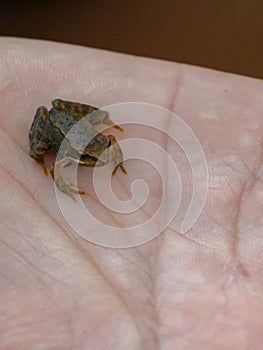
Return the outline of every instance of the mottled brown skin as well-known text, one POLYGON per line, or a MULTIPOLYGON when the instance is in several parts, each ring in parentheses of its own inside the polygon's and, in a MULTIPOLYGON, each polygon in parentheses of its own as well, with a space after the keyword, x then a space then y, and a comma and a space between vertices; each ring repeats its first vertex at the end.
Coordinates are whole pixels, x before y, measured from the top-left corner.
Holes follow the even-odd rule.
POLYGON ((43 168, 45 173, 48 174, 44 159, 44 155, 48 150, 52 150, 57 153, 63 141, 63 156, 61 160, 49 168, 50 173, 59 189, 73 198, 75 193, 86 194, 86 192, 81 191, 66 183, 60 173, 61 169, 74 163, 78 163, 79 165, 92 167, 99 166, 103 166, 110 162, 114 162, 114 169, 112 175, 114 175, 119 166, 124 173, 127 173, 123 165, 123 157, 121 149, 113 135, 104 135, 95 129, 93 125, 103 124, 111 126, 123 132, 123 129, 113 123, 109 117, 109 113, 89 105, 58 99, 52 101, 52 107, 49 111, 46 107, 42 106, 37 109, 29 134, 30 146, 30 156, 34 158, 43 168), (56 166, 56 176, 54 176, 54 166, 56 166))

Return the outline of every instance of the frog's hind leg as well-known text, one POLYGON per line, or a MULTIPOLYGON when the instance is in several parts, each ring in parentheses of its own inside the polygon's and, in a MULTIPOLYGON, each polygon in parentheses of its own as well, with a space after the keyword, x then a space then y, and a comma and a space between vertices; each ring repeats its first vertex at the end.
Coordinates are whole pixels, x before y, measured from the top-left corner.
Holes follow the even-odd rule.
POLYGON ((114 169, 112 173, 112 177, 116 172, 119 167, 120 167, 124 174, 127 174, 127 172, 123 164, 123 154, 121 149, 116 139, 113 135, 109 135, 110 140, 111 142, 109 158, 109 161, 113 162, 114 166, 114 169))
POLYGON ((88 195, 88 193, 84 191, 76 189, 72 184, 67 184, 63 178, 60 172, 61 169, 69 166, 76 162, 74 158, 66 157, 58 162, 54 165, 50 166, 49 170, 52 177, 55 183, 59 190, 67 194, 75 201, 76 201, 74 194, 88 195), (55 167, 56 169, 56 174, 55 176, 54 169, 55 167))
POLYGON ((44 159, 44 154, 50 147, 50 130, 49 113, 46 107, 43 106, 38 108, 35 114, 34 118, 29 134, 30 146, 30 150, 29 152, 30 156, 34 158, 42 167, 46 175, 48 174, 44 159))

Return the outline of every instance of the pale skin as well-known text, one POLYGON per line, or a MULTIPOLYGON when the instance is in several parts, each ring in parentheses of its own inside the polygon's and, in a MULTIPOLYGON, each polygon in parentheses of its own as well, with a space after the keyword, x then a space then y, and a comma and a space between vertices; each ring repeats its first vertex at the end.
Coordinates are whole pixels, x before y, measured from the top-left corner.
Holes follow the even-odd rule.
MULTIPOLYGON (((0 134, 0 192, 0 349, 147 349, 262 349, 263 308, 262 247, 263 187, 262 182, 263 140, 263 83, 258 80, 174 63, 122 55, 81 47, 29 40, 3 38, 0 42, 0 134), (28 133, 36 107, 47 104, 56 97, 86 102, 96 106, 129 101, 138 101, 156 104, 175 112, 188 123, 198 137, 206 155, 210 176, 207 202, 200 219, 186 235, 179 234, 173 224, 154 240, 142 246, 123 250, 108 249, 91 244, 68 230, 63 217, 58 209, 52 181, 28 154, 28 133)), ((115 174, 116 195, 130 191, 129 178, 136 178, 137 167, 131 161, 127 166, 128 175, 115 174)), ((123 219, 117 220, 91 195, 87 203, 97 209, 99 215, 121 227, 124 223, 123 219)), ((161 195, 150 175, 148 185, 154 187, 152 203, 161 195)), ((87 191, 92 178, 90 169, 86 168, 80 172, 87 182, 87 191)), ((164 137, 159 143, 172 153, 172 147, 164 137)), ((191 189, 186 175, 184 196, 189 196, 191 189)), ((179 170, 188 175, 187 162, 182 162, 179 170)), ((143 218, 147 217, 147 210, 138 213, 143 218)), ((128 129, 122 137, 131 136, 128 129)), ((146 165, 140 163, 141 174, 146 165)))

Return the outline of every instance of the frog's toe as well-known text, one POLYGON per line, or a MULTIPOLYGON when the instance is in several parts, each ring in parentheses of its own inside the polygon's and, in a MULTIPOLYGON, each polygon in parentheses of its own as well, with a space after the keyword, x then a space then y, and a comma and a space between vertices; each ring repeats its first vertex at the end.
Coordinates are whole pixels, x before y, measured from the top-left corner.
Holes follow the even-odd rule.
POLYGON ((75 189, 73 186, 69 185, 68 186, 68 187, 66 191, 64 192, 67 194, 75 201, 77 201, 75 195, 76 194, 84 195, 88 196, 89 195, 86 191, 75 189))
POLYGON ((115 124, 111 126, 119 131, 124 132, 124 129, 122 128, 118 125, 115 124))
POLYGON ((40 157, 34 159, 37 161, 37 162, 42 168, 46 176, 48 176, 48 171, 45 163, 44 156, 40 156, 40 157))
POLYGON ((78 194, 83 195, 87 195, 89 194, 85 191, 76 189, 74 186, 66 184, 64 184, 62 189, 60 186, 59 189, 63 192, 67 194, 75 201, 77 201, 75 195, 78 194))
POLYGON ((113 177, 119 167, 120 168, 124 174, 127 174, 127 172, 123 164, 123 162, 121 162, 117 165, 116 165, 112 173, 112 175, 113 177))

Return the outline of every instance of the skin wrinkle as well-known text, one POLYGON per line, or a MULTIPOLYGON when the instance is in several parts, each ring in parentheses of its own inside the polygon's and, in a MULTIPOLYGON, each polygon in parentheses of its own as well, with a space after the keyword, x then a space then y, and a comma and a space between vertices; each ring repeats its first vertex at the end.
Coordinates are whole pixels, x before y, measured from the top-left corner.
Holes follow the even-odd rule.
POLYGON ((240 220, 242 211, 242 207, 244 192, 246 186, 246 182, 245 182, 240 191, 237 200, 237 206, 235 215, 233 220, 232 229, 234 234, 231 236, 233 237, 231 241, 230 242, 230 246, 232 253, 233 259, 236 267, 240 272, 243 276, 247 278, 249 275, 249 273, 240 260, 238 252, 239 238, 240 224, 240 220))
MULTIPOLYGON (((235 217, 231 230, 233 234, 233 238, 231 244, 231 249, 233 258, 235 262, 236 267, 245 278, 249 278, 249 273, 242 262, 239 259, 238 249, 239 241, 239 223, 242 216, 242 205, 244 198, 251 194, 257 182, 257 175, 254 175, 257 173, 263 162, 263 147, 261 147, 261 151, 259 155, 259 161, 255 165, 254 169, 250 170, 249 166, 242 160, 246 168, 249 172, 251 176, 247 178, 240 190, 239 195, 237 201, 237 205, 235 217)), ((224 160, 222 159, 224 163, 238 173, 238 170, 224 160)), ((227 230, 229 231, 229 227, 227 230)))
MULTIPOLYGON (((18 236, 20 240, 22 240, 27 243, 27 245, 31 247, 32 249, 33 250, 39 254, 39 256, 44 256, 48 258, 57 263, 62 264, 61 260, 52 255, 48 255, 48 252, 45 252, 39 249, 34 245, 33 246, 30 242, 30 240, 28 240, 19 232, 15 230, 11 227, 7 225, 1 219, 0 222, 3 225, 13 233, 17 236, 18 236)), ((72 291, 68 284, 64 283, 51 274, 50 274, 42 269, 43 270, 40 270, 43 276, 47 276, 48 277, 55 282, 72 291)), ((5 243, 1 238, 0 239, 3 243, 5 243)), ((54 251, 57 252, 57 249, 54 251)))
POLYGON ((176 234, 181 236, 179 237, 184 239, 182 240, 188 241, 192 243, 194 243, 201 247, 207 248, 210 249, 215 249, 214 247, 209 245, 202 242, 200 242, 195 239, 190 237, 185 234, 182 235, 172 228, 168 228, 167 231, 168 231, 167 234, 170 231, 176 234))
MULTIPOLYGON (((38 272, 40 272, 40 276, 46 275, 47 277, 52 279, 54 281, 67 288, 69 287, 64 283, 58 279, 42 270, 37 269, 25 256, 21 254, 11 246, 1 239, 1 243, 5 246, 11 251, 13 252, 13 256, 18 257, 19 257, 20 263, 25 261, 25 266, 27 266, 27 271, 30 272, 34 279, 43 287, 42 290, 43 292, 43 289, 48 297, 48 300, 51 301, 56 310, 59 310, 61 315, 64 315, 66 321, 67 319, 70 326, 69 328, 68 326, 68 332, 69 330, 72 335, 73 333, 73 327, 67 313, 61 305, 59 304, 51 291, 49 283, 44 283, 42 277, 38 277, 38 272)), ((21 326, 28 326, 32 325, 32 323, 28 321, 27 323, 22 323, 21 325, 21 320, 19 324, 19 329, 21 329, 21 326)), ((42 320, 38 316, 38 322, 42 320)), ((47 320, 45 320, 46 323, 50 322, 47 320)))
MULTIPOLYGON (((159 333, 159 320, 158 313, 156 309, 156 304, 155 297, 156 299, 155 292, 155 278, 153 277, 154 273, 152 272, 151 274, 151 271, 155 271, 157 269, 154 267, 149 266, 147 262, 143 256, 140 252, 140 249, 138 249, 138 253, 145 262, 144 272, 148 271, 147 272, 147 276, 149 277, 148 281, 150 282, 148 286, 146 286, 147 289, 150 296, 150 298, 148 298, 148 300, 151 306, 151 310, 153 311, 153 322, 154 322, 152 327, 149 324, 149 328, 152 328, 152 331, 153 342, 155 345, 155 349, 160 349, 160 344, 158 335, 159 333), (151 289, 152 287, 152 291, 151 293, 151 289)), ((127 260, 127 256, 125 259, 127 260)))
MULTIPOLYGON (((154 341, 156 345, 156 350, 157 350, 161 349, 159 336, 160 334, 160 329, 161 321, 160 323, 159 313, 157 305, 158 301, 158 294, 156 286, 157 272, 156 274, 158 264, 158 260, 160 256, 161 252, 161 248, 160 244, 159 244, 157 252, 155 255, 154 264, 156 266, 150 266, 150 271, 153 271, 150 275, 150 280, 152 288, 151 299, 151 303, 153 308, 154 324, 154 341)), ((163 242, 164 237, 159 237, 158 242, 159 243, 160 241, 163 242)))
MULTIPOLYGON (((147 269, 150 273, 149 274, 152 291, 150 301, 154 315, 155 332, 152 334, 157 334, 154 338, 154 342, 156 345, 155 349, 160 349, 160 343, 158 335, 159 333, 160 322, 156 306, 156 275, 155 270, 156 272, 156 266, 158 266, 158 261, 161 254, 161 249, 165 238, 163 237, 166 235, 162 235, 162 237, 159 236, 157 241, 158 243, 158 250, 155 250, 155 256, 154 263, 149 266, 146 261, 145 261, 147 269)), ((175 99, 178 93, 179 89, 179 82, 180 84, 182 73, 181 75, 182 70, 180 68, 178 77, 178 81, 175 85, 174 93, 172 95, 172 99, 171 99, 173 102, 170 107, 169 110, 173 111, 175 106, 175 99)), ((141 210, 144 214, 150 218, 150 216, 148 212, 145 208, 141 208, 141 210)), ((167 152, 167 145, 169 141, 167 137, 164 146, 164 148, 167 152)), ((127 190, 126 192, 125 190, 126 194, 128 194, 127 190)), ((140 251, 139 249, 138 252, 140 251)))
MULTIPOLYGON (((150 281, 151 277, 151 273, 146 261, 143 257, 139 252, 139 249, 138 251, 138 255, 143 259, 145 264, 146 264, 146 267, 144 267, 144 273, 147 277, 146 281, 140 277, 140 280, 143 286, 148 292, 150 295, 150 292, 151 284, 147 283, 150 281)), ((140 265, 133 259, 129 257, 122 254, 120 253, 122 252, 115 251, 115 254, 120 256, 125 259, 126 262, 130 264, 127 265, 130 266, 138 268, 138 270, 142 268, 142 264, 140 265)), ((121 284, 117 284, 116 282, 116 287, 117 285, 125 294, 125 290, 123 289, 121 284)), ((132 275, 132 271, 131 271, 127 269, 126 272, 131 272, 131 276, 132 275)))
MULTIPOLYGON (((83 247, 79 241, 74 236, 70 238, 74 239, 73 240, 77 245, 79 249, 84 255, 88 257, 89 260, 93 265, 96 269, 111 286, 116 295, 124 305, 127 310, 131 316, 133 320, 137 330, 138 334, 140 334, 141 340, 142 342, 144 337, 143 337, 141 329, 140 324, 137 320, 137 319, 134 313, 128 304, 120 293, 121 292, 117 292, 116 285, 112 282, 109 279, 103 271, 95 261, 93 257, 92 257, 87 249, 83 248, 83 247)), ((109 248, 101 248, 106 250, 109 248)), ((125 259, 127 259, 126 256, 125 259)))
POLYGON ((235 216, 234 222, 232 226, 232 228, 226 227, 225 226, 221 224, 213 218, 206 212, 212 221, 225 230, 232 233, 231 237, 233 237, 231 241, 230 242, 230 250, 232 253, 232 261, 231 266, 234 260, 236 267, 244 277, 248 277, 249 275, 248 271, 244 268, 243 264, 239 260, 238 248, 239 240, 238 236, 239 224, 239 219, 241 215, 241 205, 243 197, 242 192, 243 190, 243 193, 245 189, 245 185, 244 185, 238 197, 238 202, 237 200, 238 205, 235 216))
POLYGON ((49 284, 44 282, 41 278, 38 277, 38 272, 40 272, 40 274, 44 275, 52 279, 56 282, 68 288, 68 286, 53 276, 44 271, 39 269, 28 259, 23 255, 20 253, 7 243, 1 239, 1 243, 7 247, 8 249, 14 253, 13 256, 18 258, 20 259, 20 263, 23 262, 26 264, 23 266, 27 266, 29 268, 28 271, 30 271, 32 275, 37 281, 39 284, 43 286, 45 291, 50 298, 51 296, 51 301, 53 297, 52 293, 49 293, 50 289, 49 284))
MULTIPOLYGON (((103 278, 104 280, 110 284, 115 295, 120 300, 123 305, 129 312, 138 332, 138 334, 141 334, 141 332, 139 325, 137 324, 136 317, 135 318, 132 311, 126 302, 116 290, 116 289, 113 284, 109 281, 108 280, 107 276, 100 270, 94 260, 89 260, 89 261, 93 266, 100 274, 103 278)), ((21 259, 27 263, 27 266, 29 266, 32 268, 31 271, 32 275, 36 278, 37 275, 32 272, 35 270, 41 274, 45 273, 44 272, 43 270, 37 270, 31 262, 22 255, 15 250, 5 242, 1 240, 3 244, 9 248, 10 249, 14 251, 14 253, 18 255, 21 259)), ((38 282, 43 286, 45 291, 47 292, 51 300, 53 297, 52 293, 49 293, 49 284, 43 284, 43 282, 41 278, 37 278, 38 282)), ((77 243, 77 245, 80 251, 87 257, 88 255, 86 250, 80 249, 82 248, 77 242, 73 240, 74 243, 77 243)), ((55 281, 63 284, 64 285, 61 281, 48 274, 47 275, 48 277, 52 277, 55 281)), ((56 307, 60 306, 54 300, 55 304, 54 303, 55 307, 56 307)), ((65 312, 62 308, 61 311, 65 312)), ((66 284, 65 287, 69 287, 66 284)), ((141 335, 141 339, 143 339, 142 335, 141 335)), ((51 219, 53 220, 52 216, 51 219)))
POLYGON ((180 87, 182 85, 184 72, 184 64, 179 64, 177 69, 177 73, 174 82, 174 84, 172 92, 170 98, 171 103, 169 105, 167 109, 174 113, 176 113, 176 103, 178 95, 179 95, 180 87))
MULTIPOLYGON (((158 325, 158 314, 156 311, 154 299, 154 292, 150 294, 153 297, 150 299, 148 299, 152 306, 153 306, 154 314, 154 326, 152 334, 154 340, 155 348, 155 349, 159 349, 159 343, 158 336, 155 336, 155 334, 158 334, 158 329, 156 325, 158 325)), ((152 278, 151 268, 149 268, 145 259, 141 253, 140 255, 140 249, 138 249, 137 252, 145 262, 146 264, 147 269, 146 270, 144 266, 144 272, 149 271, 148 275, 150 279, 151 283, 151 287, 153 285, 154 278, 153 280, 152 278)), ((101 272, 102 270, 99 266, 95 261, 95 260, 91 258, 93 263, 97 266, 99 271, 101 272)), ((141 335, 141 339, 143 339, 144 338, 140 330, 139 322, 137 326, 138 331, 141 335)), ((121 251, 115 249, 115 253, 121 255, 121 251)), ((134 319, 136 319, 136 317, 132 311, 130 315, 134 315, 134 319)), ((87 250, 85 250, 89 256, 90 258, 91 256, 87 250)), ((119 285, 120 291, 121 289, 123 293, 123 288, 119 285)), ((129 259, 128 258, 124 256, 125 260, 129 261, 129 259)), ((117 285, 114 284, 113 286, 116 290, 117 285)), ((127 305, 130 311, 130 308, 127 303, 127 305)), ((110 249, 108 248, 101 248, 104 249, 110 249)), ((82 249, 82 246, 80 246, 80 249, 82 249)), ((132 262, 131 260, 132 264, 134 264, 133 260, 132 262)), ((150 289, 150 287, 147 287, 147 289, 150 289)), ((145 349, 145 346, 142 348, 145 349)), ((127 293, 126 295, 125 295, 127 298, 127 293)))
POLYGON ((212 221, 218 226, 220 227, 225 231, 232 233, 234 233, 234 230, 232 228, 224 226, 224 225, 220 223, 214 218, 206 211, 205 212, 206 214, 210 219, 212 221))
POLYGON ((94 259, 92 259, 88 251, 84 249, 81 245, 77 239, 76 243, 79 248, 79 249, 84 255, 88 257, 90 262, 93 266, 100 274, 103 278, 106 283, 107 281, 111 288, 111 289, 117 297, 128 312, 132 319, 135 327, 137 330, 137 332, 140 336, 142 341, 143 337, 139 323, 136 318, 133 311, 120 293, 116 288, 116 287, 113 283, 100 268, 98 264, 96 263, 94 259))
MULTIPOLYGON (((132 310, 126 302, 122 295, 117 291, 116 287, 113 283, 106 275, 96 262, 90 253, 88 249, 84 248, 81 242, 84 239, 81 237, 79 238, 75 237, 71 232, 68 236, 72 242, 76 245, 81 253, 86 257, 90 264, 92 264, 93 268, 98 271, 103 278, 106 283, 107 281, 110 285, 112 290, 116 296, 121 302, 125 308, 129 313, 134 322, 134 324, 137 330, 138 334, 140 334, 141 335, 141 339, 143 339, 142 333, 141 332, 140 327, 136 320, 136 316, 135 318, 132 310)), ((107 250, 109 248, 102 247, 103 250, 107 250)))
MULTIPOLYGON (((241 156, 236 153, 235 153, 241 161, 244 166, 248 172, 255 181, 259 180, 258 181, 262 182, 262 179, 261 179, 254 173, 258 172, 261 166, 260 163, 261 162, 263 161, 263 152, 261 152, 259 164, 258 165, 254 170, 249 167, 248 165, 241 156)), ((242 175, 234 166, 228 163, 225 159, 221 158, 222 161, 229 167, 240 175, 242 175)), ((222 154, 222 156, 225 156, 227 154, 222 154)))
MULTIPOLYGON (((95 264, 94 260, 89 260, 90 263, 92 263, 93 267, 98 271, 105 281, 106 282, 111 285, 112 289, 115 293, 115 294, 129 312, 133 320, 137 320, 136 319, 133 315, 133 313, 125 301, 116 290, 114 286, 111 282, 102 271, 98 268, 97 264, 95 264)), ((36 276, 37 275, 33 274, 33 270, 37 271, 34 265, 31 264, 29 260, 25 258, 25 257, 15 250, 5 242, 1 240, 3 244, 13 251, 32 268, 31 272, 35 278, 36 276)), ((72 236, 68 236, 78 247, 81 252, 87 257, 87 251, 82 249, 82 248, 78 241, 72 240, 72 236)), ((41 283, 46 291, 50 289, 48 284, 43 284, 43 282, 40 278, 36 279, 41 283)), ((135 321, 135 325, 139 334, 141 333, 140 328, 135 321)), ((62 283, 62 282, 54 278, 55 277, 48 274, 47 273, 48 276, 53 278, 57 282, 62 283)), ((24 188, 23 184, 19 182, 15 179, 23 188, 24 189, 28 192, 29 191, 25 188, 24 188)), ((39 272, 43 274, 45 272, 42 270, 37 272, 39 272)), ((6 169, 2 169, 4 170, 8 173, 9 173, 6 169)), ((49 217, 54 221, 53 217, 49 217)), ((48 295, 52 297, 52 294, 48 295)), ((31 195, 30 191, 29 194, 31 195)), ((58 225, 57 222, 56 225, 58 225)), ((67 285, 64 286, 67 287, 67 285)), ((42 208, 45 210, 43 207, 42 208)))
MULTIPOLYGON (((156 332, 152 333, 157 335, 154 337, 155 349, 160 349, 159 332, 160 325, 160 321, 158 313, 156 306, 156 297, 157 293, 156 288, 156 266, 158 266, 158 261, 161 254, 162 242, 164 242, 164 235, 161 236, 163 237, 158 236, 158 250, 155 250, 155 256, 154 263, 149 266, 145 260, 148 272, 149 271, 153 273, 149 273, 150 281, 152 289, 151 298, 150 300, 154 314, 154 318, 155 322, 154 323, 155 327, 154 331, 156 332)), ((176 78, 177 84, 175 84, 175 88, 171 98, 172 103, 168 109, 168 110, 173 111, 174 111, 176 100, 176 96, 177 96, 182 75, 182 69, 179 69, 179 72, 177 80, 176 78)), ((147 215, 150 219, 150 216, 148 212, 143 208, 141 208, 142 212, 147 215)), ((169 142, 167 137, 164 147, 164 148, 167 152, 167 143, 169 142)), ((137 251, 140 252, 140 250, 137 251)))
MULTIPOLYGON (((157 277, 157 268, 161 254, 162 254, 162 248, 165 241, 165 234, 159 236, 156 241, 158 245, 158 249, 155 249, 154 262, 150 267, 150 271, 152 271, 151 277, 152 293, 151 292, 152 299, 152 303, 154 312, 155 326, 155 331, 156 336, 155 337, 156 349, 161 349, 159 336, 160 332, 161 323, 158 310, 158 298, 157 281, 156 283, 157 277)), ((182 69, 180 69, 178 73, 178 79, 172 94, 171 99, 172 103, 170 106, 169 110, 173 111, 175 107, 176 100, 179 90, 179 85, 181 80, 182 74, 182 69)), ((168 148, 169 138, 166 138, 164 145, 164 149, 167 153, 168 148)), ((167 158, 165 167, 168 169, 168 160, 167 158)), ((170 121, 171 124, 171 120, 170 121)))
MULTIPOLYGON (((117 297, 122 303, 124 306, 129 312, 131 316, 135 323, 134 323, 137 329, 139 335, 140 334, 141 334, 140 328, 135 321, 136 319, 133 314, 133 313, 126 303, 124 299, 117 293, 116 292, 116 288, 111 284, 110 284, 117 297)), ((36 200, 32 194, 28 191, 26 187, 24 187, 23 183, 14 178, 13 174, 12 174, 0 165, 1 169, 2 169, 12 177, 13 177, 18 184, 28 193, 31 195, 35 202, 36 200)), ((94 261, 89 261, 93 266, 101 275, 105 281, 106 282, 111 283, 97 266, 94 261)), ((76 241, 72 240, 72 237, 68 235, 69 238, 75 243, 77 242, 77 245, 80 251, 87 257, 87 252, 82 249, 80 249, 81 247, 79 243, 76 241)), ((34 266, 24 257, 20 254, 18 252, 14 251, 15 252, 25 261, 33 268, 34 266)), ((39 282, 43 285, 44 289, 49 289, 49 285, 43 284, 42 280, 39 277, 38 282, 39 282)), ((49 213, 47 212, 48 215, 51 219, 59 228, 59 225, 49 213)), ((41 206, 44 211, 46 211, 44 207, 42 206, 41 206)), ((1 243, 3 243, 8 246, 5 241, 1 243)), ((39 271, 37 272, 43 273, 43 271, 39 271)), ((8 248, 12 249, 11 247, 8 248)), ((47 276, 51 277, 50 275, 47 276)), ((48 296, 52 296, 52 293, 51 295, 48 296)), ((32 274, 32 269, 31 272, 32 274)))

